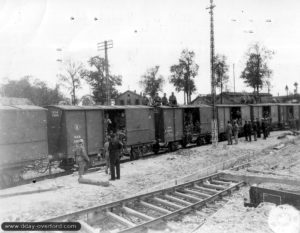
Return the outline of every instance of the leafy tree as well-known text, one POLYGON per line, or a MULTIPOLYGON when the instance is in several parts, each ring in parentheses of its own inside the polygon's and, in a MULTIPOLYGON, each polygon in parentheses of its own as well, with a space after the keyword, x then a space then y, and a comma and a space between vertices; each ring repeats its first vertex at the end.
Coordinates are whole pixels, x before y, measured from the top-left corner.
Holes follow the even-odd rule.
POLYGON ((229 77, 227 74, 229 66, 226 63, 226 57, 223 55, 216 55, 214 58, 214 70, 216 77, 216 87, 220 88, 221 98, 221 104, 223 103, 223 99, 222 97, 223 89, 224 85, 228 82, 229 78, 229 77))
POLYGON ((287 85, 286 84, 285 90, 287 94, 288 97, 288 93, 289 89, 287 85))
POLYGON ((33 104, 40 106, 44 106, 48 105, 57 104, 61 101, 65 101, 65 98, 60 91, 58 84, 53 89, 48 87, 46 83, 40 80, 36 79, 31 83, 32 76, 26 76, 18 80, 10 80, 5 84, 3 84, 1 88, 4 96, 8 97, 25 98, 29 99, 33 104))
POLYGON ((63 86, 66 87, 69 92, 70 92, 72 105, 76 105, 78 100, 76 94, 77 90, 81 88, 81 78, 83 77, 84 73, 84 69, 83 64, 79 62, 79 63, 72 60, 67 60, 64 64, 64 71, 63 73, 58 75, 60 81, 63 86))
POLYGON ((195 76, 197 76, 199 67, 194 61, 195 53, 186 49, 182 51, 179 61, 179 63, 171 66, 170 69, 171 74, 170 78, 170 82, 175 86, 175 90, 178 92, 183 91, 184 93, 184 104, 188 103, 188 105, 191 101, 191 97, 192 93, 196 91, 196 87, 194 81, 195 76))
POLYGON ((272 74, 272 70, 269 68, 268 63, 274 54, 274 52, 262 46, 258 43, 256 43, 250 47, 246 55, 247 59, 246 66, 244 70, 242 72, 241 77, 247 85, 253 88, 257 95, 257 99, 259 99, 259 89, 262 89, 265 84, 266 86, 266 81, 270 78, 272 74))
POLYGON ((96 103, 104 104, 107 103, 107 89, 109 89, 111 97, 112 98, 116 98, 119 94, 116 88, 116 86, 118 86, 122 85, 122 76, 118 75, 109 75, 108 85, 106 85, 105 67, 106 63, 105 64, 105 59, 98 57, 100 56, 94 56, 96 57, 91 57, 88 62, 91 68, 95 68, 97 70, 86 70, 84 75, 86 80, 93 90, 93 97, 96 103))
POLYGON ((144 88, 143 92, 150 95, 152 99, 153 97, 154 99, 155 93, 159 92, 157 91, 162 91, 162 87, 164 83, 164 79, 162 75, 158 75, 159 67, 158 65, 147 70, 145 74, 141 76, 141 80, 139 81, 140 85, 144 88))
POLYGON ((294 93, 295 91, 295 94, 298 94, 298 83, 296 82, 294 83, 295 89, 294 93))

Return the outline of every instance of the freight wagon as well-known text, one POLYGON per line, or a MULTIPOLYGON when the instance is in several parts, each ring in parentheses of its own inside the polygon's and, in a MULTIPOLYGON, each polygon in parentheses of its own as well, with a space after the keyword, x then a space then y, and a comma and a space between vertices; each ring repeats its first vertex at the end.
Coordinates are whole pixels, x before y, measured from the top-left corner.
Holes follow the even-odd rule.
POLYGON ((282 128, 296 128, 296 126, 299 130, 300 111, 300 104, 296 103, 280 103, 282 104, 278 104, 279 112, 279 123, 282 128))
POLYGON ((168 147, 170 151, 174 151, 177 147, 180 143, 184 148, 189 143, 195 143, 198 145, 200 145, 210 141, 211 125, 210 127, 211 115, 212 111, 210 106, 206 105, 200 105, 198 106, 179 106, 175 107, 163 106, 155 108, 155 133, 156 143, 154 146, 154 152, 158 153, 160 147, 168 147))
POLYGON ((123 135, 123 142, 129 150, 124 151, 125 155, 128 152, 132 157, 136 158, 147 149, 152 150, 152 145, 155 139, 154 128, 154 115, 153 108, 145 106, 48 106, 48 124, 49 152, 52 155, 54 160, 61 160, 63 167, 73 166, 74 162, 74 145, 78 140, 83 139, 85 143, 85 147, 89 156, 95 156, 103 152, 105 139, 110 132, 118 133, 118 135, 123 135))
POLYGON ((243 132, 243 126, 245 123, 245 121, 247 121, 251 120, 250 115, 250 106, 248 105, 236 105, 238 104, 233 105, 225 104, 227 105, 221 104, 223 105, 216 105, 217 109, 218 129, 219 139, 221 140, 225 140, 226 138, 226 127, 228 123, 228 121, 237 121, 238 124, 240 129, 239 128, 239 133, 242 134, 243 132))
POLYGON ((260 122, 262 118, 266 118, 270 120, 271 128, 272 130, 280 128, 279 113, 279 108, 278 104, 274 103, 263 103, 259 104, 252 104, 250 105, 251 109, 251 120, 253 121, 258 119, 260 122))
POLYGON ((34 166, 36 163, 48 158, 47 141, 47 110, 43 108, 34 106, 22 106, 0 106, 0 172, 1 178, 0 176, 1 187, 10 185, 11 183, 19 181, 24 168, 27 166, 34 166))

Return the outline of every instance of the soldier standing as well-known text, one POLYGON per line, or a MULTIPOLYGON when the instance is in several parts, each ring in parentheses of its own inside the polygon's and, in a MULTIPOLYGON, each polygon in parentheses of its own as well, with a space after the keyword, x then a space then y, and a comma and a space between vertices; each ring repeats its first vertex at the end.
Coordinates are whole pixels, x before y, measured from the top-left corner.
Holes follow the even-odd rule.
POLYGON ((263 132, 264 139, 268 138, 267 137, 267 131, 266 127, 267 127, 265 120, 266 119, 262 119, 262 123, 261 127, 263 132))
POLYGON ((122 145, 117 137, 115 137, 115 134, 112 134, 111 137, 111 141, 109 144, 109 149, 108 147, 109 153, 110 162, 111 180, 115 180, 115 178, 120 179, 120 152, 122 148, 122 145), (115 170, 116 172, 117 177, 115 177, 115 170))
POLYGON ((162 105, 167 106, 168 104, 168 100, 166 96, 166 93, 164 93, 164 95, 162 99, 162 105))
POLYGON ((261 136, 261 124, 258 118, 256 118, 257 132, 257 137, 260 138, 261 136))
POLYGON ((146 93, 143 93, 142 104, 143 105, 149 105, 149 99, 147 98, 146 93))
POLYGON ((155 96, 153 100, 153 106, 160 106, 162 101, 161 100, 161 99, 158 94, 159 93, 155 93, 155 96))
POLYGON ((232 145, 232 132, 233 128, 231 123, 230 122, 229 120, 228 122, 226 130, 227 134, 228 145, 232 145))
POLYGON ((169 105, 173 107, 176 106, 177 106, 177 100, 175 94, 174 96, 174 92, 172 92, 171 96, 169 98, 169 105))
POLYGON ((84 141, 85 140, 81 139, 77 142, 75 150, 75 158, 77 165, 78 163, 79 171, 79 178, 82 178, 82 176, 84 173, 85 168, 90 161, 89 157, 87 155, 84 145, 84 141))
POLYGON ((238 133, 239 127, 236 120, 235 122, 234 120, 233 127, 233 131, 235 142, 235 144, 238 144, 238 133))
POLYGON ((246 120, 245 123, 243 127, 244 130, 245 140, 248 141, 248 123, 246 120))
POLYGON ((257 141, 257 129, 258 131, 257 127, 257 123, 255 120, 252 125, 253 133, 254 137, 254 141, 257 141))
POLYGON ((106 165, 105 173, 108 174, 109 174, 110 163, 109 152, 109 144, 111 140, 109 136, 106 139, 105 143, 104 144, 104 153, 106 165))
POLYGON ((251 143, 252 140, 252 126, 251 121, 248 121, 248 138, 251 143))

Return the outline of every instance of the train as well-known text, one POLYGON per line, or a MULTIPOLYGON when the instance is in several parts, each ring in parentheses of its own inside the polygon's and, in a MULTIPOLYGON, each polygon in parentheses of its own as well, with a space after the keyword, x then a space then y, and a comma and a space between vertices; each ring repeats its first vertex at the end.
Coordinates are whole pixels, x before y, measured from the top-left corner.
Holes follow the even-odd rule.
MULTIPOLYGON (((201 145, 210 143, 211 135, 212 105, 186 105, 173 107, 167 106, 152 107, 139 105, 105 106, 80 106, 52 105, 43 107, 33 106, 0 106, 0 178, 1 186, 7 186, 22 179, 24 168, 40 169, 45 162, 58 162, 60 167, 66 170, 73 169, 74 165, 74 145, 78 140, 83 139, 85 143, 85 147, 93 165, 103 162, 102 157, 105 140, 110 131, 122 136, 123 148, 122 153, 132 159, 136 159, 150 152, 158 153, 163 149, 173 151, 180 146, 184 148, 189 144, 201 145)), ((228 104, 216 105, 216 114, 219 140, 226 140, 226 126, 228 121, 237 120, 240 127, 240 135, 243 134, 243 126, 246 121, 269 117, 272 130, 299 128, 300 112, 300 104, 282 103, 263 103, 259 104, 228 104)))

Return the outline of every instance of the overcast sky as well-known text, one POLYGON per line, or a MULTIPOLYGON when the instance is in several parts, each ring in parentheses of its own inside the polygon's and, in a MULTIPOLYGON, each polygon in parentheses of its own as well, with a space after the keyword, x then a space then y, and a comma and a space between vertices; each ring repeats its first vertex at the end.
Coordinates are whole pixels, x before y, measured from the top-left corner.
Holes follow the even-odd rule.
MULTIPOLYGON (((122 91, 129 89, 140 92, 141 88, 138 84, 141 75, 149 68, 156 65, 160 65, 160 73, 167 80, 164 89, 169 95, 173 88, 168 82, 170 66, 178 62, 181 51, 186 48, 193 50, 196 54, 196 62, 200 67, 196 80, 197 94, 210 93, 210 73, 209 66, 210 52, 209 15, 206 9, 210 0, 77 0, 0 0, 0 77, 4 83, 4 78, 17 79, 26 75, 31 75, 47 82, 50 86, 54 86, 57 81, 56 75, 62 67, 56 60, 70 58, 81 61, 86 64, 87 58, 97 55, 104 56, 103 51, 97 52, 96 43, 106 40, 113 39, 114 46, 108 53, 112 73, 123 75, 123 86, 118 89, 122 91), (56 48, 62 48, 62 52, 58 52, 56 48), (74 20, 69 19, 74 16, 74 20)), ((245 53, 250 44, 258 41, 276 52, 270 66, 274 72, 272 79, 272 91, 273 95, 285 94, 284 86, 289 85, 290 90, 294 89, 293 82, 300 82, 300 1, 294 0, 215 0, 215 52, 226 55, 230 66, 229 73, 230 78, 229 87, 233 91, 233 79, 232 64, 235 64, 236 82, 236 91, 248 90, 239 77, 245 62, 245 53)), ((84 88, 79 94, 88 94, 90 89, 84 88)))

